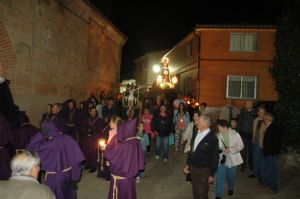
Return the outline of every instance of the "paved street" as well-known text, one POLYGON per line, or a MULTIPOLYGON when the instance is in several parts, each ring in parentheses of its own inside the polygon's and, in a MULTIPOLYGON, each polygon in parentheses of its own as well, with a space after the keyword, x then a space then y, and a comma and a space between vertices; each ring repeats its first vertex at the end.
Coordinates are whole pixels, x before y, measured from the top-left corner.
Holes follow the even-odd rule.
MULTIPOLYGON (((150 157, 146 166, 147 170, 144 178, 141 183, 137 184, 137 189, 138 199, 192 199, 191 185, 186 182, 182 170, 186 157, 181 154, 170 154, 170 158, 167 163, 163 163, 162 160, 155 160, 153 156, 150 157)), ((243 199, 290 199, 296 199, 300 198, 300 191, 299 187, 300 181, 300 170, 284 163, 285 160, 283 155, 280 160, 279 177, 280 175, 279 186, 279 193, 275 195, 270 195, 266 193, 264 189, 256 188, 256 184, 255 180, 249 179, 247 177, 249 173, 244 173, 238 172, 236 194, 232 197, 225 196, 222 198, 243 199)), ((85 171, 82 176, 82 180, 79 186, 78 199, 92 199, 96 198, 101 199, 106 199, 109 186, 109 182, 96 177, 96 173, 91 174, 85 171)), ((214 187, 213 184, 210 188, 210 198, 214 198, 214 187)))

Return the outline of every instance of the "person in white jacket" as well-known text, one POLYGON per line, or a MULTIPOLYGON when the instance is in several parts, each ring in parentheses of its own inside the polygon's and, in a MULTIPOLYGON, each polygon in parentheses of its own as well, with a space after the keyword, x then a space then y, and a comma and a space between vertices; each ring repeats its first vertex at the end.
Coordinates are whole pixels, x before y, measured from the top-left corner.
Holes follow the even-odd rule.
POLYGON ((220 157, 220 161, 217 172, 216 177, 216 199, 221 199, 224 189, 225 179, 227 180, 228 190, 228 195, 233 195, 234 191, 237 166, 243 163, 242 157, 240 153, 244 146, 243 142, 239 134, 234 130, 230 128, 229 122, 223 119, 217 121, 219 131, 218 136, 219 141, 220 157))
POLYGON ((198 119, 200 115, 200 112, 198 111, 194 111, 193 116, 193 121, 192 121, 188 124, 186 129, 183 132, 182 137, 182 141, 181 139, 182 145, 185 141, 186 143, 184 150, 184 153, 188 153, 191 149, 191 140, 194 132, 197 132, 197 127, 196 122, 198 119))

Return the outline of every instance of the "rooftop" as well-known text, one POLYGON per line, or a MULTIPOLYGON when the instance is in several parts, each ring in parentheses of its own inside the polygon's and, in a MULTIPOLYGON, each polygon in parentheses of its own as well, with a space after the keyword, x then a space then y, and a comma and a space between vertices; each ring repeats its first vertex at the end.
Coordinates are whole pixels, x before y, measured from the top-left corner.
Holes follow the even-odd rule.
POLYGON ((259 28, 268 29, 272 29, 276 28, 276 25, 274 24, 244 24, 240 23, 242 24, 197 24, 195 27, 195 29, 200 28, 251 28, 255 29, 259 28))

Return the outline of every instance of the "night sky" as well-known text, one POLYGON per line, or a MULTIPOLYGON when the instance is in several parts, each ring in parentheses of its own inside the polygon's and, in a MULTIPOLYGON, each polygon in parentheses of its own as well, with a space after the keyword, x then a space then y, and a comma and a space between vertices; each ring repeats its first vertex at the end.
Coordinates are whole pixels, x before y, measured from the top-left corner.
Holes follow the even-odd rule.
POLYGON ((137 1, 129 0, 90 0, 94 5, 118 27, 128 38, 128 40, 123 49, 121 72, 121 79, 132 77, 130 73, 134 66, 133 60, 147 52, 164 49, 169 49, 176 45, 185 35, 192 31, 193 27, 197 24, 244 23, 270 23, 275 24, 280 15, 285 0, 242 0, 236 1, 228 0, 224 1, 210 0, 201 0, 197 1, 187 0, 180 0, 176 1, 166 0, 156 1, 152 0, 141 0, 137 1))

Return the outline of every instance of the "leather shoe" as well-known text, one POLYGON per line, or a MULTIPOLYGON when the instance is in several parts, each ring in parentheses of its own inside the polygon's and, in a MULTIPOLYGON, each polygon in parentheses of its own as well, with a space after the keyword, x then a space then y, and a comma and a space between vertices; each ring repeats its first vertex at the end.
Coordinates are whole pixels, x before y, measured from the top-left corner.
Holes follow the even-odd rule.
POLYGON ((247 177, 252 179, 257 177, 253 174, 252 174, 247 177))

